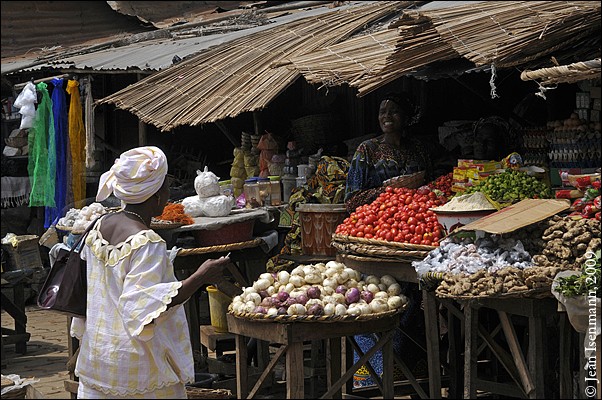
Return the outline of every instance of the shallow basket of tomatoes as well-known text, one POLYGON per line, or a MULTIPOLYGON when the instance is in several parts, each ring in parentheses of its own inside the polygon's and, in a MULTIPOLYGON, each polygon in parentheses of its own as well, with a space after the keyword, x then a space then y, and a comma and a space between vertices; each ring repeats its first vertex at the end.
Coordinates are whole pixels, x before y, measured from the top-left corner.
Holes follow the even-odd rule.
POLYGON ((406 261, 408 260, 422 260, 432 250, 436 248, 436 246, 396 242, 374 239, 362 238, 338 234, 333 234, 332 239, 332 246, 336 248, 340 253, 349 254, 370 256, 371 257, 398 259, 406 261))

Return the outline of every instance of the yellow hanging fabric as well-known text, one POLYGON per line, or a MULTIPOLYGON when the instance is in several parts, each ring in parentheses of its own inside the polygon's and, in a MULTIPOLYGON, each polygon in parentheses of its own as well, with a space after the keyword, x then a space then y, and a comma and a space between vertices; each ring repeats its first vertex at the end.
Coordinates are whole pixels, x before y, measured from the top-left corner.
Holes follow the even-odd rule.
POLYGON ((70 94, 70 105, 68 117, 70 151, 72 163, 72 186, 73 200, 77 205, 77 202, 86 198, 85 159, 85 130, 82 115, 82 109, 79 90, 79 82, 75 80, 69 80, 66 91, 70 94))

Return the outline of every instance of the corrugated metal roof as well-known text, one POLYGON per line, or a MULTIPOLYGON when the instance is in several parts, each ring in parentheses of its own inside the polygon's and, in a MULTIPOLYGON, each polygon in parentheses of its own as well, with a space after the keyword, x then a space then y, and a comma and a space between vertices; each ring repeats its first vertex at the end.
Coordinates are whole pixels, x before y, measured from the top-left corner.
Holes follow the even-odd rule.
POLYGON ((48 55, 42 49, 48 50, 54 48, 61 52, 72 46, 101 38, 138 33, 156 29, 151 27, 144 27, 137 19, 120 14, 111 9, 105 1, 1 1, 1 37, 2 59, 10 57, 26 55, 48 55))
MULTIPOLYGON (((281 16, 271 19, 269 24, 232 32, 187 38, 150 40, 125 46, 101 50, 83 54, 66 57, 60 57, 53 61, 40 64, 27 68, 12 62, 3 65, 3 71, 16 70, 32 71, 50 68, 61 69, 91 69, 95 71, 107 71, 139 69, 156 71, 164 69, 172 65, 172 60, 176 54, 179 58, 184 59, 207 49, 256 33, 277 27, 304 18, 315 17, 333 10, 326 7, 317 8, 281 16)), ((203 27, 197 28, 202 33, 203 27)))
POLYGON ((47 68, 75 68, 79 65, 91 68, 98 66, 102 70, 157 70, 170 65, 172 56, 168 59, 160 54, 172 54, 175 49, 184 54, 177 54, 182 58, 220 42, 239 37, 233 30, 237 29, 246 34, 255 32, 249 26, 257 26, 259 22, 249 23, 250 16, 255 12, 262 18, 273 22, 304 17, 295 15, 314 8, 321 8, 324 13, 332 3, 325 1, 311 1, 205 2, 183 1, 156 2, 152 1, 114 2, 90 2, 2 2, 2 75, 24 70, 47 68), (157 26, 172 26, 161 30, 150 27, 142 27, 138 20, 150 22, 157 26), (219 30, 233 33, 222 37, 207 38, 219 30), (189 37, 203 35, 198 46, 189 37), (107 55, 104 49, 109 49, 114 55, 107 55), (115 7, 119 12, 112 10, 106 3, 115 7), (152 37, 163 37, 165 40, 156 40, 152 37), (93 17, 87 16, 90 11, 94 12, 93 17), (173 41, 184 41, 181 43, 169 43, 173 41), (181 37, 188 32, 188 37, 181 37))

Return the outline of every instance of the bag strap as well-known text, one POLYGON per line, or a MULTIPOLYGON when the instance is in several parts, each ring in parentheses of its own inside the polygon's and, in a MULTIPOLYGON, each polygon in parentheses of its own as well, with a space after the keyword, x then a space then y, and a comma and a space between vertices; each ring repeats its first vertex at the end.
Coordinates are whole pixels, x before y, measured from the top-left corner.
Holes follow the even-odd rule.
POLYGON ((80 244, 85 238, 92 229, 99 219, 103 217, 105 214, 98 216, 93 222, 90 223, 84 232, 73 245, 70 250, 70 255, 78 248, 80 244))

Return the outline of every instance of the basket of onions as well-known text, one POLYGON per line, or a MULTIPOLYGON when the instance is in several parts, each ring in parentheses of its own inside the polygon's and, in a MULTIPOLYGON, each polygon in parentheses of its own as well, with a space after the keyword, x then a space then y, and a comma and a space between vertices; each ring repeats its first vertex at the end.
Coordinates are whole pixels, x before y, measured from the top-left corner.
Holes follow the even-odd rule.
POLYGON ((391 275, 379 277, 372 275, 362 276, 359 271, 347 267, 342 263, 335 261, 299 266, 290 271, 280 271, 276 273, 262 273, 252 286, 243 288, 243 292, 234 298, 227 311, 236 317, 269 322, 332 322, 377 319, 398 313, 405 309, 408 299, 401 292, 401 286, 391 275))

